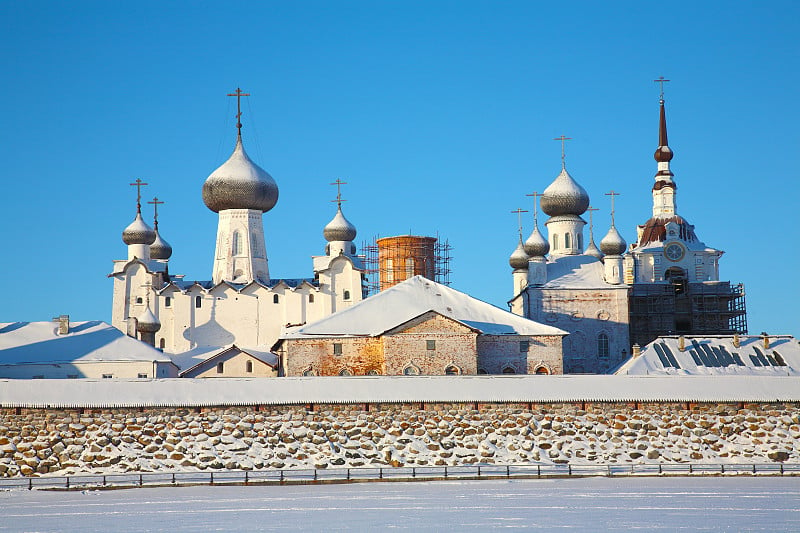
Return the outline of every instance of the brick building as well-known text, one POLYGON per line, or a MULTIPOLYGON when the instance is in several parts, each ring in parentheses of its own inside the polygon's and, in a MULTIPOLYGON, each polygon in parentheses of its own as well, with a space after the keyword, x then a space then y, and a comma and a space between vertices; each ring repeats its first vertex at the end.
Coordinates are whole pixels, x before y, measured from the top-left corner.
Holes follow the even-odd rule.
POLYGON ((471 374, 563 374, 562 343, 566 331, 525 319, 418 275, 350 307, 316 322, 287 330, 272 348, 280 357, 280 373, 286 376, 313 375, 422 375, 471 374))

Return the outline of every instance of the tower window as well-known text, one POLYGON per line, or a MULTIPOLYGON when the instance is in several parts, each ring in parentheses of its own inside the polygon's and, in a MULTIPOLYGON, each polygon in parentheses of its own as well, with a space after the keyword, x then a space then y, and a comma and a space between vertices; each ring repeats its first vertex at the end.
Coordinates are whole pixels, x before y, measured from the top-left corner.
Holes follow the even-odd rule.
POLYGON ((526 340, 519 342, 519 352, 521 353, 525 353, 529 352, 530 345, 530 341, 526 340))
POLYGON ((349 290, 345 290, 343 293, 343 299, 346 300, 350 300, 351 295, 349 290))
POLYGON ((559 242, 558 235, 556 234, 554 234, 552 239, 553 241, 553 249, 556 250, 559 248, 559 242))
POLYGON ((450 365, 445 368, 445 375, 459 375, 460 371, 457 367, 453 365, 450 365))
POLYGON ((507 366, 502 369, 502 373, 505 374, 516 374, 516 373, 515 369, 509 366, 507 366))
POLYGON ((436 349, 436 341, 434 340, 426 340, 426 349, 430 351, 436 349))
POLYGON ((583 241, 582 234, 578 233, 580 234, 577 234, 577 246, 581 251, 583 248, 583 241))
POLYGON ((216 367, 216 372, 217 374, 221 374, 224 373, 224 364, 223 362, 219 362, 216 367))
POLYGON ((310 303, 314 303, 314 296, 313 294, 309 294, 308 297, 308 302, 310 303))
POLYGON ((232 238, 232 255, 236 256, 241 253, 241 237, 239 231, 234 231, 232 238))
POLYGON ((598 336, 598 356, 602 358, 609 358, 609 340, 608 336, 604 333, 600 333, 598 336))
POLYGON ((569 233, 565 233, 564 238, 564 247, 566 248, 570 248, 571 243, 570 239, 570 235, 569 233))
POLYGON ((201 308, 202 304, 202 297, 198 295, 198 296, 195 297, 195 307, 197 308, 201 308))
POLYGON ((342 347, 342 343, 334 343, 333 346, 333 354, 337 356, 341 356, 343 352, 342 347))
POLYGON ((247 361, 246 364, 246 372, 248 373, 252 373, 253 371, 253 365, 252 361, 247 361))
POLYGON ((351 371, 346 368, 345 368, 341 370, 340 370, 338 374, 340 376, 351 376, 353 375, 351 371))
POLYGON ((162 351, 165 347, 165 339, 163 338, 161 338, 159 342, 159 346, 162 351))
POLYGON ((274 294, 273 297, 273 302, 274 304, 278 304, 279 302, 279 296, 278 294, 274 294))
POLYGON ((136 299, 136 303, 138 304, 142 304, 143 302, 143 301, 142 297, 137 297, 136 299))
POLYGON ((255 232, 251 232, 251 242, 250 242, 252 257, 263 257, 261 253, 260 247, 258 245, 258 241, 255 232))
POLYGON ((409 365, 403 369, 403 374, 406 375, 419 375, 419 369, 412 365, 409 365))
POLYGON ((167 308, 171 307, 171 297, 166 296, 164 302, 164 306, 167 308))

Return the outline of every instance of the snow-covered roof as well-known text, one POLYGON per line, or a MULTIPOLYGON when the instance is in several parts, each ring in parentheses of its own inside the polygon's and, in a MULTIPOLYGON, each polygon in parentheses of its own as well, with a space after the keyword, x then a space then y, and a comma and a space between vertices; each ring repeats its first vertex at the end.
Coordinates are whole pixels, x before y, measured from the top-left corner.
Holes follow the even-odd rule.
POLYGON ((105 380, 88 379, 68 380, 0 380, 0 407, 104 408, 151 406, 297 405, 335 403, 348 404, 385 403, 518 402, 522 403, 575 402, 800 402, 800 380, 796 377, 728 376, 524 376, 491 376, 414 376, 302 377, 267 378, 166 379, 162 380, 131 379, 105 380))
POLYGON ((612 285, 605 282, 604 275, 604 264, 594 256, 584 255, 560 256, 547 262, 547 281, 542 288, 581 288, 600 289, 619 288, 621 285, 612 285))
POLYGON ((247 347, 241 347, 234 344, 223 346, 200 346, 188 351, 169 355, 173 362, 180 368, 183 373, 198 365, 232 349, 235 349, 248 354, 257 359, 274 368, 278 365, 278 357, 268 349, 270 348, 264 345, 251 348, 247 347))
POLYGON ((800 341, 790 336, 776 336, 768 337, 769 348, 765 347, 764 337, 756 336, 739 336, 739 347, 735 346, 735 336, 684 337, 684 350, 680 349, 680 336, 666 336, 660 337, 643 348, 639 357, 629 359, 616 370, 616 374, 641 375, 699 375, 800 376, 800 341))
POLYGON ((100 321, 71 322, 68 334, 58 335, 58 322, 28 322, 0 323, 0 365, 17 364, 116 361, 151 361, 170 362, 169 358, 159 351, 145 343, 130 337, 108 324, 100 321))
POLYGON ((432 311, 460 322, 484 334, 501 335, 507 334, 528 335, 566 335, 567 332, 551 326, 544 325, 506 311, 456 290, 429 280, 421 276, 415 276, 368 298, 346 309, 307 325, 284 332, 279 339, 340 336, 376 336, 405 323, 427 312, 432 311))

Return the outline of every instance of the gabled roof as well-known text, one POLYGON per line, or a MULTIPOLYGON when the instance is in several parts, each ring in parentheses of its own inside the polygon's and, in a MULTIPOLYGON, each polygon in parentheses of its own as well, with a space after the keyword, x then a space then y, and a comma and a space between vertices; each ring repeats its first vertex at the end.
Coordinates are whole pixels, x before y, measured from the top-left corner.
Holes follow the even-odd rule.
POLYGON ((484 334, 553 335, 567 335, 566 331, 532 321, 499 308, 451 288, 431 281, 421 276, 415 276, 364 300, 346 309, 307 325, 287 331, 279 339, 342 336, 377 336, 427 312, 432 311, 462 323, 484 334))
POLYGON ((189 351, 176 354, 170 354, 171 359, 181 370, 180 375, 182 376, 188 373, 195 368, 214 359, 218 358, 228 353, 234 349, 247 354, 273 368, 277 368, 278 358, 274 353, 270 352, 267 346, 260 346, 252 348, 240 347, 235 344, 224 346, 202 346, 189 351))
POLYGON ((658 338, 643 348, 639 357, 629 359, 618 368, 615 374, 644 375, 727 375, 800 376, 800 343, 791 336, 778 336, 768 337, 769 348, 765 348, 764 337, 750 336, 739 336, 739 347, 735 346, 735 336, 684 337, 684 351, 680 349, 680 336, 666 336, 658 338))
POLYGON ((71 322, 69 332, 63 335, 57 335, 58 323, 50 322, 30 322, 0 323, 0 364, 34 364, 111 361, 123 361, 172 362, 169 358, 160 351, 139 340, 129 337, 119 330, 102 321, 71 322))

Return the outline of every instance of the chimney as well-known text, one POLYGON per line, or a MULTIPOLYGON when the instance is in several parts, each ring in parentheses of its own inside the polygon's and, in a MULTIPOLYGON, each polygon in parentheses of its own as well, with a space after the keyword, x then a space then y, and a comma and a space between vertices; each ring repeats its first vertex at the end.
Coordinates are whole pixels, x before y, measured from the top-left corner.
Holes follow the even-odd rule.
POLYGON ((641 354, 641 346, 638 344, 634 344, 632 348, 632 357, 635 358, 639 357, 641 354))
POLYGON ((685 350, 685 337, 681 335, 678 340, 678 348, 680 352, 684 352, 685 350))
POLYGON ((740 338, 738 333, 735 333, 733 337, 733 343, 734 347, 739 348, 740 346, 740 338))
POLYGON ((58 323, 58 327, 57 334, 60 335, 65 335, 69 333, 69 325, 70 321, 69 319, 69 315, 61 315, 52 319, 58 323))
POLYGON ((770 341, 769 337, 765 332, 763 335, 763 345, 765 350, 770 348, 770 341))

